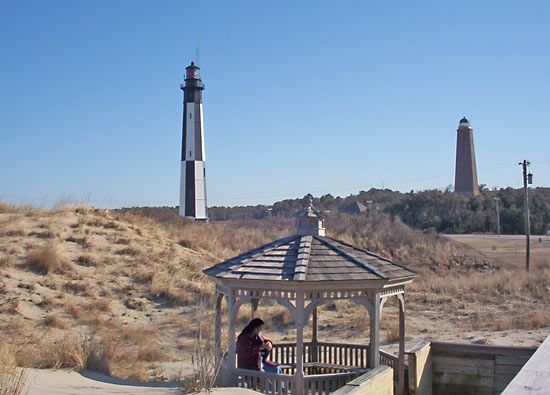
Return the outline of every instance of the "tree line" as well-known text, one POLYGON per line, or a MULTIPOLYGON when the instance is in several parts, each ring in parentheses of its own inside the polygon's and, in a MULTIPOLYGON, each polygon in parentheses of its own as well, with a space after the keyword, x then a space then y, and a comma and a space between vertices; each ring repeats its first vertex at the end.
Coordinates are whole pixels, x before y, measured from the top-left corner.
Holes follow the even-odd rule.
MULTIPOLYGON (((331 216, 340 213, 353 213, 359 215, 376 215, 383 212, 399 218, 406 224, 414 228, 441 233, 495 233, 497 228, 496 199, 499 205, 501 234, 524 234, 524 189, 505 188, 490 190, 481 185, 479 196, 469 197, 452 192, 449 187, 445 190, 429 190, 404 193, 387 189, 371 189, 345 198, 328 194, 312 198, 315 207, 331 216)), ((305 197, 300 199, 288 199, 277 202, 270 206, 265 205, 226 207, 211 207, 208 212, 211 220, 226 220, 259 219, 274 217, 292 217, 305 203, 305 197)), ((531 230, 532 234, 545 234, 550 228, 550 188, 530 188, 530 210, 531 230)))

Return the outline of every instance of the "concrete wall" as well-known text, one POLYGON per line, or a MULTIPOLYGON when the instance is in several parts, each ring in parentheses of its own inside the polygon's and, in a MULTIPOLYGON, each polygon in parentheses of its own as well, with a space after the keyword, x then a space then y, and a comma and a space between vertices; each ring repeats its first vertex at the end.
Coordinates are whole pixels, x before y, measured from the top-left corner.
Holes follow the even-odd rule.
POLYGON ((444 394, 448 395, 489 394, 500 394, 512 380, 535 351, 535 348, 519 347, 501 347, 434 342, 430 343, 426 342, 407 352, 409 368, 409 394, 419 395, 444 394))
POLYGON ((333 395, 394 395, 393 369, 384 365, 382 365, 349 382, 343 387, 333 393, 333 395))
POLYGON ((409 395, 432 395, 432 366, 431 347, 429 342, 426 341, 419 344, 406 352, 406 356, 408 364, 408 391, 409 395))

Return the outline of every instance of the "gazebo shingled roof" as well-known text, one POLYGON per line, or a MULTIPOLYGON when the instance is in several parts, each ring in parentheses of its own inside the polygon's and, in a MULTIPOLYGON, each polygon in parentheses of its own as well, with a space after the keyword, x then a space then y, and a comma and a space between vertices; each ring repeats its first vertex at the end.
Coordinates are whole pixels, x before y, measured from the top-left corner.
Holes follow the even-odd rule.
POLYGON ((295 235, 277 240, 206 269, 204 273, 213 277, 222 278, 281 281, 327 281, 350 280, 400 280, 414 277, 416 273, 402 265, 394 263, 389 260, 371 252, 357 248, 346 243, 325 236, 309 235, 295 235))

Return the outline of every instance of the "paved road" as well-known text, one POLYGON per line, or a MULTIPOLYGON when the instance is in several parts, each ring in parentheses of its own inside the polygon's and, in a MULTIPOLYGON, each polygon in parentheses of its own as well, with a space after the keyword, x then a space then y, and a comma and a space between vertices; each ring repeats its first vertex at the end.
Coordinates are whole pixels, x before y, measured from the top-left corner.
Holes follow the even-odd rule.
MULTIPOLYGON (((486 234, 441 234, 442 236, 451 238, 456 240, 463 239, 475 239, 498 240, 525 240, 525 235, 501 235, 501 236, 486 234)), ((546 235, 531 235, 531 242, 538 242, 541 237, 543 242, 550 242, 550 236, 546 235)))

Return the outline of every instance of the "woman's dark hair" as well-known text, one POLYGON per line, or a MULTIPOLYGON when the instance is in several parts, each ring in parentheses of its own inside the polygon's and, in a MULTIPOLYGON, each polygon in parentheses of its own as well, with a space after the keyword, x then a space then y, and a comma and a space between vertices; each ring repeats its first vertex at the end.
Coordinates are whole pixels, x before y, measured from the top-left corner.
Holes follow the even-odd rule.
POLYGON ((239 336, 240 337, 243 335, 247 335, 251 333, 255 329, 265 324, 265 323, 262 319, 258 318, 254 318, 245 326, 239 336))

